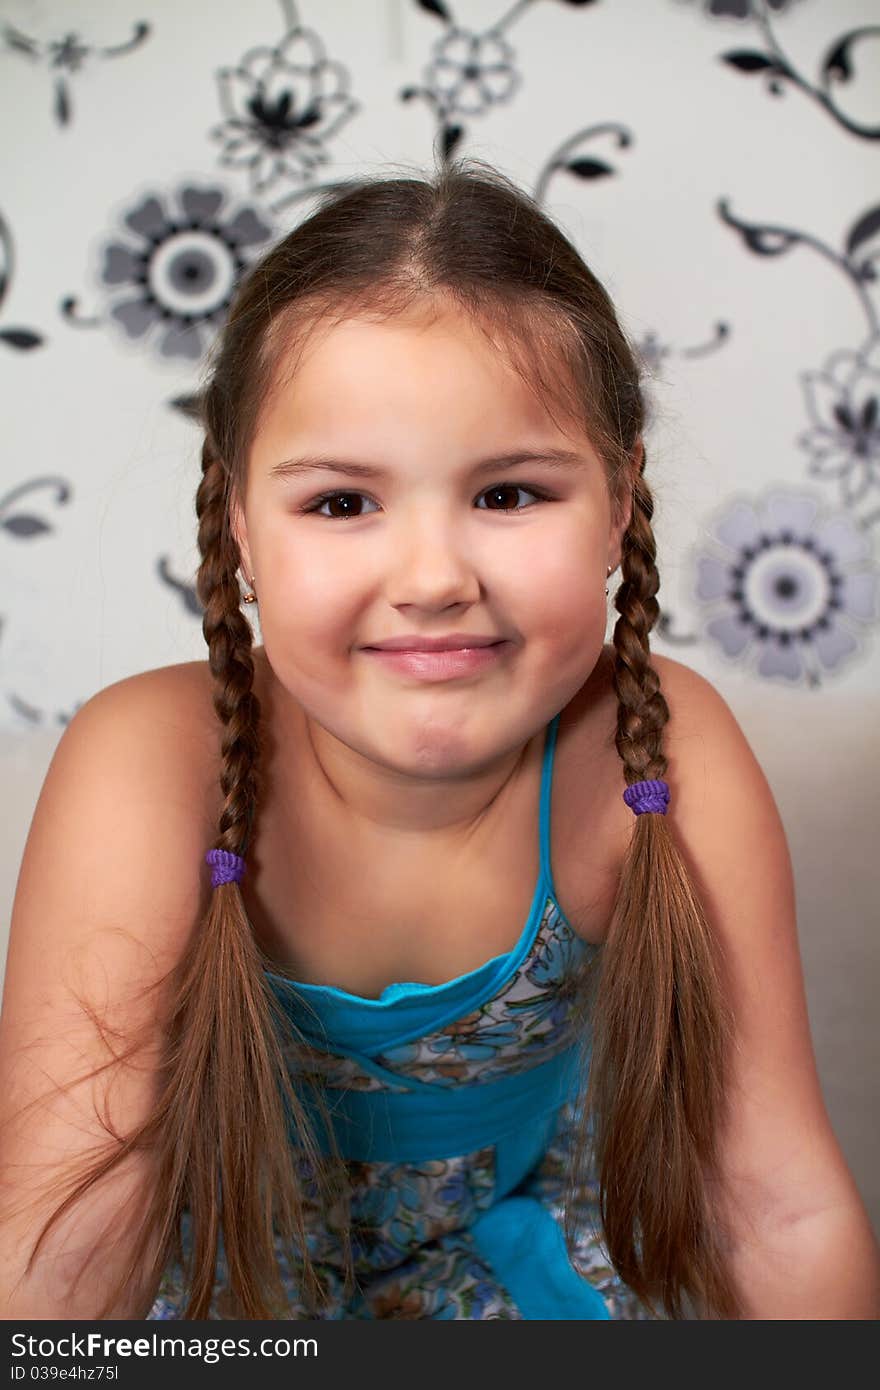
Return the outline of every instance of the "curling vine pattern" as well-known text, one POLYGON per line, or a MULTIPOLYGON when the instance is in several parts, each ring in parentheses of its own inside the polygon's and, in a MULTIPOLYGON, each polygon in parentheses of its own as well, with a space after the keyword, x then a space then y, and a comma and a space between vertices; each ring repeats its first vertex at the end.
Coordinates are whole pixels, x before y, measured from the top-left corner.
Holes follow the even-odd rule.
MULTIPOLYGON (((14 251, 11 231, 4 217, 0 213, 0 308, 11 286, 14 270, 14 251)), ((3 325, 0 329, 0 342, 11 348, 21 351, 28 351, 42 345, 45 340, 41 334, 32 329, 18 325, 14 326, 3 325)))
POLYGON ((769 96, 782 97, 788 84, 813 100, 849 134, 867 140, 880 139, 880 124, 866 125, 847 114, 837 99, 836 90, 853 82, 856 75, 855 50, 865 39, 880 37, 880 25, 861 26, 836 38, 822 59, 816 81, 812 82, 799 71, 784 51, 762 6, 753 12, 765 44, 764 49, 735 49, 722 54, 721 60, 742 76, 762 76, 769 96))
MULTIPOLYGON (((739 233, 745 246, 755 255, 778 257, 801 245, 814 251, 846 278, 866 316, 866 338, 855 347, 836 350, 819 370, 807 371, 800 376, 811 426, 797 441, 809 454, 809 472, 815 477, 838 480, 841 501, 850 508, 869 500, 880 484, 880 319, 870 291, 878 283, 877 262, 880 257, 880 205, 872 206, 857 217, 844 237, 843 251, 837 251, 814 236, 785 226, 752 224, 734 215, 727 200, 718 203, 720 219, 739 233)), ((860 524, 866 528, 880 521, 880 510, 861 515, 860 524)))
MULTIPOLYGON (((74 492, 68 479, 58 476, 40 476, 19 484, 0 497, 0 532, 16 542, 28 542, 51 536, 56 529, 47 507, 45 493, 51 489, 51 500, 55 507, 68 506, 74 492)), ((45 721, 63 725, 67 723, 81 702, 77 703, 72 709, 51 711, 24 698, 17 692, 7 688, 5 692, 6 703, 17 717, 30 725, 41 724, 45 721)), ((0 616, 0 640, 4 636, 5 620, 0 616)))
POLYGON ((734 213, 727 198, 717 204, 718 216, 738 234, 749 253, 775 258, 803 245, 844 276, 866 316, 866 338, 855 347, 836 350, 820 369, 800 374, 809 426, 796 440, 808 455, 808 475, 837 485, 842 510, 831 510, 806 491, 772 492, 759 499, 738 498, 709 523, 709 543, 698 554, 695 596, 703 605, 704 632, 730 659, 751 661, 759 675, 819 687, 825 674, 838 670, 861 651, 866 630, 880 617, 880 575, 872 561, 868 532, 880 519, 880 509, 870 507, 880 480, 880 324, 871 291, 877 282, 877 260, 880 253, 880 206, 871 206, 856 217, 845 234, 840 252, 808 233, 787 226, 749 222, 734 213))

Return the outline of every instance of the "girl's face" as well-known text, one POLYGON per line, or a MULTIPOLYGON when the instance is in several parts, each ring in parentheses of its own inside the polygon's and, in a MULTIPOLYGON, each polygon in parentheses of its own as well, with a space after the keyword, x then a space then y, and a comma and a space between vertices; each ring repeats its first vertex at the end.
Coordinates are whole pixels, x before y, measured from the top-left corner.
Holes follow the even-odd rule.
POLYGON ((372 762, 411 776, 436 777, 462 770, 523 745, 581 688, 598 660, 606 634, 606 568, 617 565, 626 515, 614 524, 604 465, 585 435, 562 433, 529 390, 467 318, 451 309, 436 319, 348 320, 314 337, 292 378, 271 396, 253 443, 243 504, 232 513, 245 576, 255 580, 263 643, 275 677, 312 722, 372 762), (409 645, 455 634, 501 643, 470 668, 380 657, 371 646, 402 637, 409 645))

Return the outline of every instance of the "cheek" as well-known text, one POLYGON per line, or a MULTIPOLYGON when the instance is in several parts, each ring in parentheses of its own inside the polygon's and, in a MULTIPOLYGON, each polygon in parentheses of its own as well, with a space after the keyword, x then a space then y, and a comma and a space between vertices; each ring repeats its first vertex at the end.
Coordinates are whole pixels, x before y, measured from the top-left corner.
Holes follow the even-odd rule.
POLYGON ((277 547, 274 567, 267 552, 271 582, 260 590, 260 632, 267 657, 281 684, 317 717, 321 698, 333 687, 343 688, 350 678, 350 646, 363 627, 359 588, 341 563, 328 563, 328 551, 301 545, 277 547))
POLYGON ((519 623, 524 641, 531 649, 544 675, 561 693, 559 698, 566 699, 588 678, 601 654, 607 631, 607 605, 604 576, 607 539, 589 526, 572 527, 572 533, 558 536, 556 545, 536 547, 534 554, 524 556, 518 579, 519 607, 513 618, 519 623))
POLYGON ((561 535, 551 544, 543 543, 524 547, 517 557, 507 587, 507 594, 518 601, 521 612, 529 617, 539 631, 542 627, 549 638, 563 635, 574 626, 591 625, 599 609, 604 622, 604 586, 598 579, 604 572, 601 558, 597 560, 595 545, 580 531, 571 536, 561 535))
POLYGON ((290 537, 282 532, 272 537, 260 555, 261 568, 268 576, 260 591, 260 615, 264 630, 270 626, 278 630, 307 636, 328 631, 342 620, 352 599, 352 586, 341 563, 336 562, 331 548, 311 546, 301 541, 291 545, 290 537))

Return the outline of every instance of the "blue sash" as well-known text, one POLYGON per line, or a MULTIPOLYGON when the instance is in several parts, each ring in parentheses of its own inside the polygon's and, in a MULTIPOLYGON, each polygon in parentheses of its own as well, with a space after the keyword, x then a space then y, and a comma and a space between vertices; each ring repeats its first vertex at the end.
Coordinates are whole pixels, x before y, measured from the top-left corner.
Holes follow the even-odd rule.
MULTIPOLYGON (((533 1158, 520 1174, 522 1178, 545 1149, 557 1112, 566 1101, 575 1097, 578 1085, 577 1048, 569 1047, 544 1063, 524 1071, 481 1084, 436 1085, 423 1082, 408 1084, 408 1090, 327 1090, 323 1092, 340 1155, 359 1162, 414 1163, 463 1155, 522 1136, 530 1141, 524 1145, 523 1159, 533 1158)), ((329 1152, 326 1131, 316 1107, 306 1102, 324 1153, 329 1152)), ((363 1057, 358 1059, 366 1070, 401 1085, 402 1078, 363 1057)))

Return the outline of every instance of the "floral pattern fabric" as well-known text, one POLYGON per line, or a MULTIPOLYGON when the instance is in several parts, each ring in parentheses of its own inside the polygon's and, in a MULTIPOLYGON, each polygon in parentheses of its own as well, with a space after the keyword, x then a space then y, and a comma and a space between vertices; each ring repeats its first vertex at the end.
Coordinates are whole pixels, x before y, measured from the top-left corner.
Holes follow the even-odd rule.
MULTIPOLYGON (((468 1229, 495 1201, 497 1149, 493 1144, 456 1157, 415 1163, 348 1161, 350 1200, 337 1210, 306 1203, 309 1250, 331 1298, 320 1316, 326 1319, 429 1318, 448 1319, 522 1319, 524 1315, 485 1260, 468 1229), (350 1219, 356 1289, 344 1292, 340 1232, 350 1219)), ((573 968, 579 957, 596 950, 576 937, 550 896, 528 955, 494 994, 472 1012, 414 1041, 391 1047, 374 1059, 401 1079, 396 1089, 406 1089, 408 1078, 451 1088, 458 1083, 480 1084, 542 1064, 574 1042, 573 968)), ((581 1196, 574 1264, 602 1295, 612 1318, 649 1319, 652 1315, 617 1278, 602 1247, 595 1190, 581 1196)), ((575 1118, 573 1103, 561 1108, 554 1134, 540 1161, 515 1191, 539 1199, 561 1225, 569 1132, 575 1118)), ((375 1089, 391 1084, 361 1067, 356 1059, 313 1047, 304 1057, 309 1078, 318 1077, 329 1091, 346 1088, 375 1089)), ((176 1264, 168 1268, 148 1318, 179 1319, 187 1302, 182 1270, 176 1264)), ((292 1319, 311 1317, 301 1300, 295 1263, 278 1241, 275 1248, 292 1319)), ((230 1317, 226 1266, 221 1245, 210 1318, 230 1317)), ((185 1250, 190 1236, 184 1221, 185 1250)))
POLYGON ((579 956, 592 950, 571 931, 552 899, 548 899, 532 950, 507 982, 490 998, 469 1014, 416 1041, 399 1045, 382 1053, 376 1060, 389 1069, 403 1072, 419 1080, 450 1086, 462 1081, 484 1084, 501 1076, 519 1073, 549 1060, 575 1041, 571 1012, 574 989, 573 969, 579 956))

